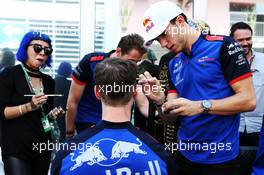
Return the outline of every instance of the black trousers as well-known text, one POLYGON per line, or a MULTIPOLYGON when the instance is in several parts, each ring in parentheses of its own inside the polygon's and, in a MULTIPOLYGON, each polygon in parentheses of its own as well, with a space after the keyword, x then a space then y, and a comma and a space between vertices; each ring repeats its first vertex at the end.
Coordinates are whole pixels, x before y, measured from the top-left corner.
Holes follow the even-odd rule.
POLYGON ((240 132, 240 146, 258 146, 259 134, 259 132, 252 133, 240 132))
POLYGON ((8 175, 47 175, 48 173, 50 163, 51 153, 49 152, 44 153, 46 154, 41 154, 41 155, 35 158, 27 160, 18 158, 13 156, 3 156, 4 168, 5 174, 8 175))
POLYGON ((192 162, 186 158, 179 152, 178 151, 175 155, 177 165, 178 165, 176 170, 175 175, 239 175, 239 162, 238 158, 235 159, 224 163, 218 164, 209 164, 211 165, 205 164, 201 164, 192 162))

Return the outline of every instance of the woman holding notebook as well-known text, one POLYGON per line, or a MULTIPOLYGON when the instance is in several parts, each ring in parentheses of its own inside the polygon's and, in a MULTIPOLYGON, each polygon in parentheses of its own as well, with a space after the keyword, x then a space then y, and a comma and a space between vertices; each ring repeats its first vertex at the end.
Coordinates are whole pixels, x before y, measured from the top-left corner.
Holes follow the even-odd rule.
POLYGON ((53 108, 53 98, 44 94, 54 94, 54 81, 49 75, 43 74, 39 69, 46 66, 51 67, 52 57, 52 47, 50 38, 46 35, 39 32, 28 32, 23 38, 21 42, 16 55, 17 59, 21 64, 7 68, 0 74, 0 116, 3 121, 3 139, 2 154, 4 165, 5 174, 12 175, 36 175, 34 174, 46 175, 48 172, 50 162, 51 150, 48 150, 48 144, 51 143, 51 128, 49 118, 49 116, 57 117, 65 112, 60 108, 53 108))

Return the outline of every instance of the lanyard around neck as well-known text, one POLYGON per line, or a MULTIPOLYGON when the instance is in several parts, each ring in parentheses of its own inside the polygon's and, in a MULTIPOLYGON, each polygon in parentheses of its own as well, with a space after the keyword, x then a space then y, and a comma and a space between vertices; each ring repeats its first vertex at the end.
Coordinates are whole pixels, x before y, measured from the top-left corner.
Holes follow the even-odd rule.
MULTIPOLYGON (((22 62, 21 66, 23 70, 27 81, 30 87, 35 95, 37 94, 37 91, 33 85, 27 72, 25 67, 24 66, 22 62)), ((45 115, 43 107, 41 105, 40 109, 41 107, 41 113, 43 117, 43 118, 47 120, 48 116, 47 118, 47 115, 45 115)), ((42 79, 40 78, 41 85, 40 89, 40 93, 43 93, 44 91, 43 82, 42 84, 42 79)))
MULTIPOLYGON (((28 74, 25 67, 24 66, 22 62, 21 66, 23 70, 27 81, 30 87, 35 95, 37 94, 37 91, 35 87, 34 87, 28 74)), ((44 91, 43 82, 42 84, 42 79, 40 78, 41 85, 40 88, 40 93, 43 93, 44 91)))

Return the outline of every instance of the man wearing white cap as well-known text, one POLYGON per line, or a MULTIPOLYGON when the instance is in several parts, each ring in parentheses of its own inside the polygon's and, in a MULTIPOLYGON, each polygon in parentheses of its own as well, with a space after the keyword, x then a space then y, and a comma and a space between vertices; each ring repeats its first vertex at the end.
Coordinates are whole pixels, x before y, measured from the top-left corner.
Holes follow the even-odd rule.
POLYGON ((162 118, 166 121, 166 117, 164 113, 172 114, 174 118, 179 117, 180 127, 178 133, 178 142, 172 146, 178 150, 176 156, 180 167, 178 174, 221 175, 236 175, 239 164, 237 157, 239 153, 239 135, 238 131, 239 123, 239 113, 245 111, 253 111, 256 105, 256 100, 252 83, 252 75, 242 49, 232 38, 225 36, 216 36, 204 35, 189 26, 186 21, 186 17, 182 12, 180 8, 173 3, 166 1, 162 1, 152 5, 145 13, 143 19, 143 25, 145 28, 145 35, 146 45, 150 45, 155 40, 159 42, 161 46, 175 52, 178 56, 171 60, 169 64, 169 75, 170 87, 166 103, 164 93, 151 87, 159 85, 159 81, 154 78, 147 72, 140 76, 140 83, 151 88, 144 88, 145 94, 157 104, 164 112, 162 118))

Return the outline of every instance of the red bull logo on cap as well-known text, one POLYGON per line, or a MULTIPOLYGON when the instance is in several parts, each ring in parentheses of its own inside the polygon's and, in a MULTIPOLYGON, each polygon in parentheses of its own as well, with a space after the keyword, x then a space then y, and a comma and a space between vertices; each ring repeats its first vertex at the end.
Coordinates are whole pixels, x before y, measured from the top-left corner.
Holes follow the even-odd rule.
POLYGON ((143 25, 146 29, 146 32, 150 32, 148 31, 154 27, 154 23, 153 22, 150 18, 149 16, 148 18, 143 20, 143 25))

